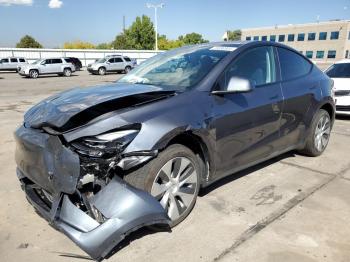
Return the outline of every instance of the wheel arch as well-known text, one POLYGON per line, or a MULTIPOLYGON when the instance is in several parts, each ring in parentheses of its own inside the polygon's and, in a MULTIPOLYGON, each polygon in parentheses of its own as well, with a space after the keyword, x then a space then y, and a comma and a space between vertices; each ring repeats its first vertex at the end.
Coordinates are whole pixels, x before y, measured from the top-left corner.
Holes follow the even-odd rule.
POLYGON ((331 121, 333 124, 335 117, 335 111, 334 107, 331 103, 327 102, 323 104, 322 104, 319 109, 322 109, 328 112, 329 116, 330 114, 331 121))
POLYGON ((197 135, 190 131, 184 131, 186 132, 179 133, 170 139, 166 145, 165 145, 164 149, 173 144, 180 144, 188 148, 194 152, 198 157, 201 169, 202 170, 201 175, 201 185, 203 185, 208 181, 211 168, 212 168, 211 162, 211 158, 207 144, 204 141, 201 137, 197 135))

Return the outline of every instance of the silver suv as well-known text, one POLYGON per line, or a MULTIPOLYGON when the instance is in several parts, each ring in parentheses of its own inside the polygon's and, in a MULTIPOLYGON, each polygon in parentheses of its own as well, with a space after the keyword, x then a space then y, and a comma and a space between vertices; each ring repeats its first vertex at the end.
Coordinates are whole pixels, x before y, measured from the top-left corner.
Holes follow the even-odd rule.
POLYGON ((71 76, 72 72, 75 72, 75 66, 71 63, 67 61, 71 61, 67 58, 50 58, 48 59, 44 59, 35 61, 34 63, 23 66, 21 66, 19 71, 18 72, 20 75, 32 78, 36 78, 40 75, 51 74, 57 74, 60 76, 64 76, 68 77, 71 76))
POLYGON ((28 64, 25 58, 21 57, 8 57, 0 60, 0 70, 3 71, 17 71, 19 66, 23 65, 28 64))
POLYGON ((129 57, 118 55, 115 55, 111 56, 107 56, 104 58, 99 59, 93 63, 88 65, 87 69, 90 73, 94 74, 105 75, 107 71, 108 72, 123 72, 127 73, 136 66, 136 61, 129 58, 129 57))

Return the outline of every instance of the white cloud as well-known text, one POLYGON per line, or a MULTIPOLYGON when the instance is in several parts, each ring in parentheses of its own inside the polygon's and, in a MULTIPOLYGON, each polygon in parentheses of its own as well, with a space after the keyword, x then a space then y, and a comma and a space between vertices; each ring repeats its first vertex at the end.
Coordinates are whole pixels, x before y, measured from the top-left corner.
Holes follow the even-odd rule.
POLYGON ((49 5, 48 4, 49 8, 60 8, 63 4, 63 2, 59 0, 50 0, 49 5))
POLYGON ((11 5, 31 5, 33 4, 33 0, 0 0, 0 5, 10 6, 11 5))

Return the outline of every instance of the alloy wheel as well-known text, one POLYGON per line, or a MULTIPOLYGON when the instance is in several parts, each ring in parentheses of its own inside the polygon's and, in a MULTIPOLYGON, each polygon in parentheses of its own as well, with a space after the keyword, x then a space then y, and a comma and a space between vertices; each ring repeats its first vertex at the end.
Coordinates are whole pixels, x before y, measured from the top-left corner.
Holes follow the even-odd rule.
POLYGON ((167 212, 168 215, 173 222, 177 220, 186 214, 186 212, 191 206, 196 197, 198 182, 198 176, 194 164, 187 157, 177 157, 168 161, 159 171, 152 185, 151 191, 151 195, 158 199, 160 203, 167 212))
POLYGON ((315 146, 318 151, 321 152, 324 150, 328 143, 330 135, 331 130, 330 123, 330 119, 328 115, 323 115, 319 120, 316 126, 314 140, 315 146))

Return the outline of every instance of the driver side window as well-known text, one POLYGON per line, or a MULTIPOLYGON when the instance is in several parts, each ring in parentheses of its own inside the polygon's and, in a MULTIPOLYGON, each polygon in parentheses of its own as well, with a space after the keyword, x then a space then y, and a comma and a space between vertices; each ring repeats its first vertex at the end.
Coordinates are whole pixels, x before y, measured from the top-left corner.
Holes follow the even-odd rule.
POLYGON ((230 79, 234 77, 249 80, 251 84, 257 87, 275 82, 276 80, 276 67, 275 58, 274 54, 273 47, 269 46, 264 46, 251 49, 246 51, 237 57, 226 70, 222 78, 218 82, 220 90, 226 90, 230 79))

